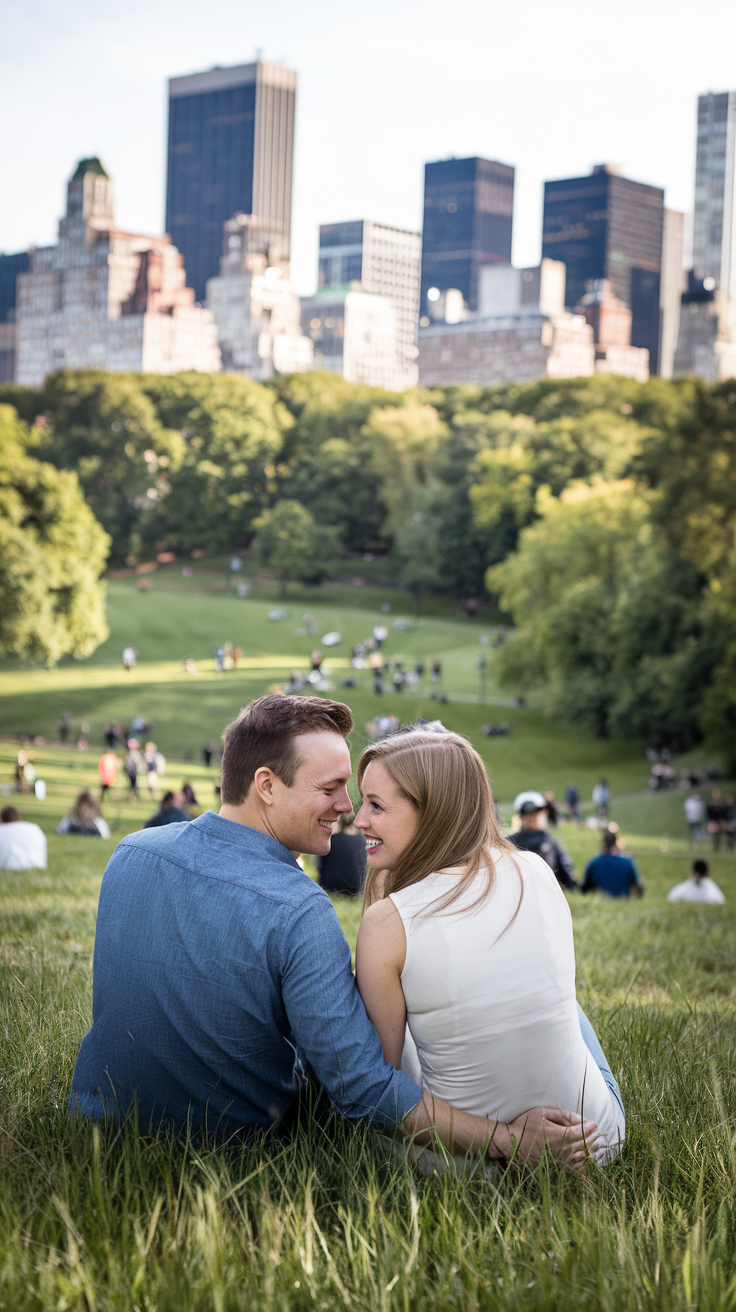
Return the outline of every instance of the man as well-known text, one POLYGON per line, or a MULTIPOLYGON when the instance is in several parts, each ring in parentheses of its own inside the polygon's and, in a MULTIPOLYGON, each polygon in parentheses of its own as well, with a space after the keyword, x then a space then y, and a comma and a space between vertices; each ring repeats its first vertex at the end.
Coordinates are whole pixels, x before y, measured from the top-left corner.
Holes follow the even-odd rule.
POLYGON ((0 868, 10 870, 35 869, 45 869, 47 865, 47 837, 36 823, 22 821, 16 807, 6 806, 0 815, 0 868))
POLYGON ((687 796, 684 801, 683 807, 690 834, 690 843, 693 844, 701 840, 703 835, 703 822, 705 815, 705 807, 701 797, 697 792, 687 796))
POLYGON ((161 801, 159 811, 150 817, 144 824, 144 830, 170 824, 190 821, 190 817, 184 808, 185 802, 183 793, 176 793, 168 790, 164 795, 161 801))
POLYGON ((672 888, 667 895, 667 902, 694 902, 721 905, 725 903, 725 897, 722 891, 709 876, 709 866, 707 861, 703 859, 698 859, 692 862, 691 874, 688 879, 672 888))
POLYGON ((563 888, 576 889, 578 885, 574 877, 574 863, 560 842, 549 834, 546 827, 548 816, 548 807, 543 795, 533 792, 518 795, 513 806, 520 818, 520 829, 508 836, 510 842, 520 849, 533 852, 542 857, 552 869, 558 881, 563 888))
POLYGON ((449 1108, 385 1062, 378 1035, 369 1022, 352 976, 350 951, 329 898, 297 865, 297 853, 327 854, 334 822, 353 808, 346 790, 352 766, 345 738, 354 726, 350 708, 327 699, 273 694, 257 699, 227 728, 222 764, 222 805, 219 815, 207 812, 188 824, 172 824, 124 837, 107 866, 100 894, 94 958, 92 1027, 82 1042, 73 1078, 73 1103, 90 1116, 129 1110, 136 1101, 139 1124, 145 1129, 163 1124, 225 1138, 286 1124, 294 1112, 306 1069, 311 1071, 342 1115, 402 1128, 407 1135, 438 1138, 455 1152, 487 1146, 491 1156, 508 1157, 515 1141, 528 1161, 539 1161, 545 1137, 554 1155, 574 1169, 584 1162, 586 1145, 597 1145, 597 1128, 569 1113, 535 1108, 507 1127, 449 1108))
POLYGON ((571 819, 578 825, 582 824, 579 811, 579 791, 576 784, 572 782, 567 785, 565 797, 571 819))
POLYGON ((592 800, 599 818, 603 820, 607 819, 609 807, 611 802, 611 793, 606 779, 601 777, 593 788, 592 795, 592 800))
POLYGON ((706 810, 708 832, 712 839, 713 852, 720 851, 721 838, 727 834, 728 808, 723 798, 720 788, 716 787, 712 789, 711 798, 706 810))
POLYGON ((599 890, 611 897, 643 896, 643 890, 636 868, 632 859, 623 855, 622 850, 623 844, 618 840, 617 833, 607 829, 602 833, 602 851, 600 855, 589 862, 584 873, 583 893, 599 890))

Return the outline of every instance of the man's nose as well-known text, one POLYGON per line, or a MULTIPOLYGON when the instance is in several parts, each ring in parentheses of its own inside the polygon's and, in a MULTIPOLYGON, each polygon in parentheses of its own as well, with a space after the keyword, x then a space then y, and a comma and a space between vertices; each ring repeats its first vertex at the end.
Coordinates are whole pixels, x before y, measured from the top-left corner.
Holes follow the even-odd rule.
POLYGON ((338 794, 333 805, 334 810, 341 813, 346 813, 353 810, 353 806, 346 787, 341 794, 338 794))

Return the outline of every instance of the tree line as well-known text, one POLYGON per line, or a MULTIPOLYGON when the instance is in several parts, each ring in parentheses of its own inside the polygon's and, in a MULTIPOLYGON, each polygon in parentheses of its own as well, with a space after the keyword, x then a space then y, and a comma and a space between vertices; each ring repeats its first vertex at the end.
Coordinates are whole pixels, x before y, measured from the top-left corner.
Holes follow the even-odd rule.
MULTIPOLYGON (((346 569, 346 559, 362 552, 382 553, 394 578, 415 593, 442 592, 460 601, 491 595, 507 621, 508 639, 499 651, 499 669, 509 686, 536 691, 551 709, 602 734, 642 735, 657 744, 685 748, 707 730, 730 748, 736 739, 736 382, 708 385, 694 380, 634 382, 609 376, 501 387, 447 387, 398 395, 348 383, 325 372, 278 378, 266 386, 235 375, 138 376, 87 372, 59 372, 39 391, 3 386, 2 479, 13 483, 13 468, 38 463, 48 488, 56 475, 70 506, 74 496, 92 512, 99 536, 84 552, 87 574, 102 567, 107 534, 110 566, 134 565, 162 551, 223 553, 250 547, 277 577, 317 581, 346 569)), ((39 642, 2 623, 4 649, 55 660, 65 643, 57 636, 44 657, 39 642)), ((102 632, 101 605, 95 602, 87 632, 66 649, 82 655, 102 632)), ((18 512, 1 501, 2 532, 20 532, 18 512)), ((58 616, 71 599, 55 584, 52 612, 58 616)), ((2 570, 4 595, 19 588, 2 570)), ((30 519, 35 551, 44 535, 30 519)))

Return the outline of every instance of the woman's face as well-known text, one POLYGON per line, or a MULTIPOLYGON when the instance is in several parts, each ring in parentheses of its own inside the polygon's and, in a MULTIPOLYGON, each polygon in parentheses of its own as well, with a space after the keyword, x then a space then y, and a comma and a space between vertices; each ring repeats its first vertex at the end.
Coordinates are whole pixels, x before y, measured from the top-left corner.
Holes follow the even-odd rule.
POLYGON ((392 870, 416 832, 418 821, 417 809, 400 790, 380 760, 374 760, 367 767, 362 780, 362 804, 354 822, 355 826, 365 836, 368 864, 374 868, 392 870))

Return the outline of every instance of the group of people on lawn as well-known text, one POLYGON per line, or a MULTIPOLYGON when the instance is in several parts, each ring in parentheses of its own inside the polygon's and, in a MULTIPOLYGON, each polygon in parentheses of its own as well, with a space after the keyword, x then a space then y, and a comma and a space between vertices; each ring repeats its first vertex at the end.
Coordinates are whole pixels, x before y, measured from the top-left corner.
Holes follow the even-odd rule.
MULTIPOLYGON (((352 769, 346 739, 354 727, 350 708, 325 698, 270 694, 253 702, 226 730, 219 811, 158 825, 124 837, 108 862, 100 892, 93 969, 93 1022, 81 1045, 73 1077, 72 1108, 92 1118, 123 1117, 133 1109, 144 1132, 167 1128, 223 1141, 267 1130, 281 1135, 327 1098, 338 1113, 401 1133, 421 1171, 488 1169, 487 1159, 519 1156, 533 1166, 546 1149, 571 1171, 611 1162, 624 1142, 625 1118, 620 1091, 590 1022, 577 1002, 571 912, 551 865, 529 842, 512 843, 501 835, 483 761, 466 739, 440 727, 412 727, 366 747, 356 771, 362 802, 355 819, 347 789, 352 769), (334 831, 345 816, 342 832, 363 836, 367 871, 354 977, 350 952, 331 900, 299 865, 300 854, 311 854, 327 867, 334 831)), ((604 835, 603 863, 612 857, 634 867, 604 835)), ((635 872, 625 874, 626 893, 640 886, 635 872)), ((521 817, 540 815, 531 802, 521 817)))

